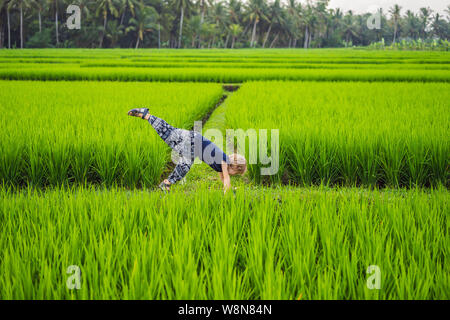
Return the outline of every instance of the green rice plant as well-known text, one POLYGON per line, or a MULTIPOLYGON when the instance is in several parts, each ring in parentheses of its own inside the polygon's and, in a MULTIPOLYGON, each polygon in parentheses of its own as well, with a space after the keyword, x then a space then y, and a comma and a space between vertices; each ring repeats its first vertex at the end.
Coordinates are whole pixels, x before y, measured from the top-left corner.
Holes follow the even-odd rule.
MULTIPOLYGON (((263 62, 259 60, 243 62, 227 61, 212 62, 210 61, 189 61, 169 59, 161 62, 159 58, 158 61, 150 62, 126 62, 114 60, 108 61, 99 61, 79 64, 81 68, 229 68, 252 69, 261 68, 268 69, 270 68, 303 69, 385 69, 386 71, 394 69, 437 70, 450 70, 450 65, 442 63, 426 63, 426 61, 411 63, 397 63, 395 64, 390 61, 386 64, 381 62, 374 64, 372 60, 367 60, 367 64, 362 61, 356 63, 353 61, 332 61, 335 63, 326 63, 329 61, 316 62, 318 61, 294 61, 275 60, 268 62, 263 62)), ((17 64, 1 65, 0 63, 0 67, 7 68, 17 67, 17 64)), ((26 67, 34 67, 34 65, 26 65, 26 67)), ((32 63, 32 59, 27 63, 32 63)))
POLYGON ((25 153, 23 152, 24 146, 18 143, 14 143, 12 138, 4 135, 3 140, 4 144, 0 144, 0 174, 2 178, 2 182, 5 184, 11 185, 21 180, 21 168, 23 167, 23 163, 24 159, 20 156, 25 153))
POLYGON ((94 146, 91 144, 93 143, 86 139, 84 141, 80 141, 79 145, 73 148, 73 155, 72 160, 70 164, 70 169, 72 173, 73 178, 73 182, 78 185, 86 185, 88 182, 94 180, 90 176, 90 168, 92 167, 93 157, 91 152, 87 152, 86 150, 94 150, 94 146))
POLYGON ((317 159, 315 155, 315 144, 313 141, 314 137, 307 134, 302 137, 295 136, 292 132, 287 132, 283 139, 286 140, 287 150, 287 156, 288 166, 293 169, 291 170, 292 180, 303 186, 309 186, 314 184, 317 180, 317 173, 310 169, 315 168, 317 159))
POLYGON ((139 181, 144 174, 145 176, 145 169, 148 168, 148 162, 145 156, 144 150, 143 150, 135 145, 131 145, 129 146, 125 146, 126 150, 123 150, 122 155, 123 159, 118 163, 126 163, 127 165, 123 170, 123 178, 124 184, 129 186, 135 188, 139 185, 139 181))
POLYGON ((337 161, 340 165, 339 170, 335 175, 339 176, 338 183, 349 186, 353 184, 360 184, 359 176, 361 175, 359 171, 363 169, 359 165, 358 161, 354 159, 358 157, 358 137, 354 134, 350 134, 345 136, 341 134, 336 141, 335 139, 335 144, 341 146, 343 150, 337 153, 337 161))
POLYGON ((74 161, 72 157, 74 152, 71 149, 71 145, 64 142, 67 141, 70 135, 68 132, 61 132, 60 136, 54 136, 55 139, 43 141, 42 149, 43 148, 42 152, 44 155, 42 161, 48 170, 45 170, 47 180, 50 185, 60 185, 68 183, 69 171, 70 164, 74 161))
POLYGON ((122 156, 122 151, 120 147, 109 137, 104 140, 104 144, 98 145, 95 150, 94 161, 94 165, 97 173, 100 179, 105 186, 112 186, 114 182, 118 180, 118 176, 117 172, 119 167, 120 159, 122 156))
POLYGON ((398 187, 403 184, 402 181, 402 172, 404 171, 407 157, 406 153, 407 151, 404 142, 400 140, 391 138, 383 137, 380 143, 381 149, 379 152, 378 159, 383 178, 385 179, 381 182, 385 184, 392 187, 398 187))
POLYGON ((431 168, 432 176, 431 181, 435 184, 441 183, 445 185, 450 185, 450 165, 449 167, 450 160, 449 153, 447 149, 441 148, 441 144, 445 142, 448 146, 448 137, 443 134, 440 135, 441 140, 433 141, 431 146, 432 150, 431 155, 431 168))
POLYGON ((407 174, 410 178, 411 186, 416 186, 421 184, 425 181, 431 180, 431 147, 416 143, 414 140, 418 140, 421 138, 416 136, 411 138, 411 142, 406 145, 408 149, 405 153, 409 155, 406 160, 406 166, 407 174))
POLYGON ((287 49, 253 50, 209 50, 205 51, 191 50, 182 50, 178 51, 168 50, 88 50, 76 49, 60 50, 44 49, 42 50, 10 50, 0 52, 0 68, 14 68, 18 69, 31 66, 42 69, 50 69, 58 64, 67 66, 95 66, 111 68, 120 66, 129 67, 167 67, 178 68, 182 67, 233 68, 277 68, 308 68, 331 69, 335 68, 354 69, 364 68, 399 69, 437 69, 448 70, 450 60, 447 52, 402 52, 343 49, 319 49, 309 50, 287 49))
POLYGON ((188 49, 177 50, 165 49, 142 49, 138 50, 122 49, 105 50, 81 49, 64 49, 66 50, 52 49, 14 50, 4 51, 0 53, 0 58, 5 59, 32 59, 55 60, 79 59, 82 60, 107 60, 116 59, 125 61, 129 59, 140 59, 148 61, 159 60, 163 59, 170 60, 207 59, 214 60, 263 59, 286 60, 313 59, 324 60, 328 59, 343 60, 359 59, 364 60, 388 60, 395 59, 404 61, 407 60, 443 60, 448 59, 448 53, 444 52, 420 52, 409 51, 405 52, 385 51, 380 51, 376 52, 371 50, 357 49, 345 49, 313 49, 309 50, 289 49, 258 49, 260 50, 249 49, 231 50, 227 49, 201 50, 203 51, 188 49))
MULTIPOLYGON (((54 68, 59 64, 59 62, 49 63, 38 63, 40 62, 34 63, 32 58, 29 62, 4 61, 0 60, 0 69, 5 70, 9 70, 7 69, 14 70, 18 69, 27 68, 38 69, 43 71, 54 68)), ((64 63, 64 67, 69 68, 79 68, 79 64, 74 62, 72 63, 64 63)))
POLYGON ((374 52, 370 50, 282 50, 213 50, 209 51, 183 50, 179 52, 168 50, 141 50, 133 52, 129 50, 71 50, 63 51, 45 49, 26 51, 13 50, 0 52, 0 78, 12 80, 42 80, 137 81, 185 81, 208 82, 242 82, 254 80, 372 81, 448 82, 450 61, 449 54, 445 52, 374 52))
POLYGON ((361 81, 372 82, 376 81, 385 82, 393 81, 402 82, 450 82, 450 74, 448 70, 373 69, 322 69, 268 68, 222 68, 218 67, 210 68, 127 68, 120 67, 114 68, 83 68, 58 66, 50 69, 42 68, 23 68, 19 69, 0 68, 0 79, 7 80, 73 81, 154 81, 177 82, 218 82, 237 83, 255 80, 280 80, 291 81, 295 80, 312 81, 361 81))
POLYGON ((317 143, 317 159, 316 161, 317 165, 316 169, 318 174, 319 183, 325 185, 332 185, 337 183, 338 179, 339 170, 339 166, 335 165, 335 164, 339 163, 338 150, 337 152, 338 146, 331 141, 332 137, 324 137, 325 139, 320 139, 317 143))
POLYGON ((370 139, 366 136, 367 141, 360 141, 355 147, 353 155, 355 157, 358 176, 357 180, 364 186, 375 186, 382 174, 378 172, 378 150, 380 150, 379 141, 372 141, 369 143, 370 139))
POLYGON ((335 299, 449 299, 449 248, 447 205, 449 194, 447 189, 376 190, 336 188, 243 188, 224 196, 221 189, 202 183, 194 193, 188 188, 175 188, 171 194, 115 188, 56 188, 45 191, 29 188, 18 192, 0 186, 0 249, 0 299, 286 299, 290 300, 335 299), (80 290, 70 290, 66 285, 70 264, 81 268, 80 290), (380 290, 369 290, 367 269, 371 264, 380 267, 381 285, 380 290))

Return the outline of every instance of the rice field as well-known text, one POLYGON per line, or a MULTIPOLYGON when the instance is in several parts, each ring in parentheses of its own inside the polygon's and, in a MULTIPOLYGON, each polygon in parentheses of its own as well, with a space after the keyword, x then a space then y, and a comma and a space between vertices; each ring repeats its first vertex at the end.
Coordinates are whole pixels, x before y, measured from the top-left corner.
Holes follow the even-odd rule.
POLYGON ((340 70, 330 69, 321 69, 317 70, 305 69, 301 70, 295 69, 255 68, 250 72, 242 68, 224 68, 216 67, 208 69, 202 68, 103 68, 53 67, 46 69, 41 67, 36 68, 16 69, 0 68, 0 79, 9 80, 70 81, 156 81, 179 82, 230 82, 239 83, 254 80, 270 80, 335 81, 365 81, 369 82, 378 81, 421 82, 450 82, 450 70, 403 70, 378 69, 362 70, 344 69, 340 70))
POLYGON ((205 50, 197 52, 193 50, 185 50, 178 52, 167 50, 144 50, 136 52, 132 50, 61 50, 45 49, 41 50, 23 50, 23 52, 0 52, 0 79, 11 80, 37 80, 46 81, 53 80, 120 81, 233 82, 239 83, 254 80, 368 81, 437 82, 450 82, 450 60, 447 52, 374 52, 362 50, 321 50, 300 52, 296 50, 240 50, 236 52, 228 50, 205 50))
POLYGON ((156 192, 84 189, 35 192, 30 190, 17 194, 4 189, 0 203, 2 231, 1 235, 0 296, 5 299, 288 299, 449 299, 450 289, 448 256, 449 252, 448 190, 442 189, 429 191, 367 191, 356 189, 281 189, 276 191, 240 189, 236 194, 223 195, 220 189, 211 190, 204 186, 195 191, 177 189, 166 197, 156 192), (67 266, 80 265, 82 277, 81 290, 66 289, 67 266), (369 276, 366 271, 369 265, 378 265, 381 271, 381 290, 369 290, 366 284, 369 276))
POLYGON ((445 52, 342 50, 74 50, 0 50, 0 246, 0 299, 279 299, 296 300, 347 299, 450 299, 449 235, 450 137, 450 55, 445 52), (275 176, 260 176, 261 163, 252 164, 244 177, 232 178, 233 191, 224 195, 219 177, 205 165, 195 165, 187 177, 166 195, 155 188, 172 167, 169 150, 147 122, 126 116, 127 110, 142 106, 177 127, 191 129, 196 120, 208 119, 203 129, 231 129, 279 129, 280 169, 275 176), (67 285, 68 267, 74 265, 81 269, 81 288, 72 290, 67 285), (380 269, 380 288, 368 286, 370 265, 380 269), (240 84, 234 93, 224 91, 223 84, 240 84))
MULTIPOLYGON (((249 82, 230 98, 225 121, 230 128, 280 129, 280 172, 271 179, 279 182, 285 176, 293 183, 308 186, 312 184, 380 186, 401 187, 450 185, 449 159, 450 151, 450 115, 449 110, 450 86, 442 83, 373 83, 285 82, 249 82)), ((251 167, 250 173, 256 179, 261 181, 260 168, 265 166, 259 163, 251 167)))

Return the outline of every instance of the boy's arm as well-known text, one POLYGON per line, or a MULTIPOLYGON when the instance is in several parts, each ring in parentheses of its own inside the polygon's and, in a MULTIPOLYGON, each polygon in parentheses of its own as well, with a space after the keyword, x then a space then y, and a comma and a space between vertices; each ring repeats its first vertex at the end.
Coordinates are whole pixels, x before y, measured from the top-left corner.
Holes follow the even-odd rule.
POLYGON ((192 165, 193 164, 189 161, 185 159, 181 158, 171 174, 169 176, 164 182, 166 184, 172 185, 181 180, 186 176, 190 169, 192 165))
POLYGON ((225 193, 230 189, 231 185, 230 181, 230 177, 228 173, 228 166, 226 162, 222 162, 222 172, 220 175, 221 178, 224 185, 224 193, 225 193))

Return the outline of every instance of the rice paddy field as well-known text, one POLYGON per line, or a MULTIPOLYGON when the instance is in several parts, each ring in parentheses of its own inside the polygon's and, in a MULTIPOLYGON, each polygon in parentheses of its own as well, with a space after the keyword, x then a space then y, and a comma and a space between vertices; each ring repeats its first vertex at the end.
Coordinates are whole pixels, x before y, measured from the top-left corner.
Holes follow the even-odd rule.
POLYGON ((450 55, 445 52, 342 50, 78 50, 46 49, 42 50, 2 50, 0 54, 0 299, 275 299, 300 300, 323 299, 450 299, 449 231, 450 141, 450 55), (170 151, 146 121, 127 117, 127 110, 142 106, 177 127, 191 129, 197 119, 204 122, 203 130, 279 130, 279 170, 275 175, 263 176, 260 169, 267 166, 259 157, 245 176, 232 178, 233 191, 224 195, 219 177, 204 164, 195 165, 184 181, 172 187, 172 192, 164 194, 155 187, 171 170, 170 151), (67 286, 68 267, 74 265, 81 269, 81 287, 73 290, 67 286), (370 287, 369 266, 378 266, 380 287, 370 287), (237 91, 224 90, 231 86, 237 91))
POLYGON ((394 81, 409 82, 413 81, 430 82, 450 82, 450 77, 448 52, 373 52, 361 50, 327 50, 299 52, 295 50, 256 50, 239 50, 235 52, 228 50, 202 50, 198 52, 186 50, 175 52, 168 50, 156 50, 147 52, 130 50, 110 50, 98 51, 77 49, 71 50, 46 49, 20 52, 11 51, 0 54, 0 79, 13 80, 77 80, 116 81, 233 82, 239 83, 251 80, 303 80, 326 81, 394 81))

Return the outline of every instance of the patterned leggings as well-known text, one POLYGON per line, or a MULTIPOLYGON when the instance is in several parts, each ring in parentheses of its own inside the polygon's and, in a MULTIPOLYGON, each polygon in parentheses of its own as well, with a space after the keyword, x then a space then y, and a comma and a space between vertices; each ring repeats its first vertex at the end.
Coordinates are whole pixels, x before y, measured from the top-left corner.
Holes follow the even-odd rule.
POLYGON ((169 176, 167 180, 172 184, 184 178, 189 171, 194 161, 194 131, 190 131, 176 128, 170 125, 162 119, 151 115, 148 121, 156 131, 157 133, 169 147, 178 153, 180 157, 176 166, 172 173, 169 176))

